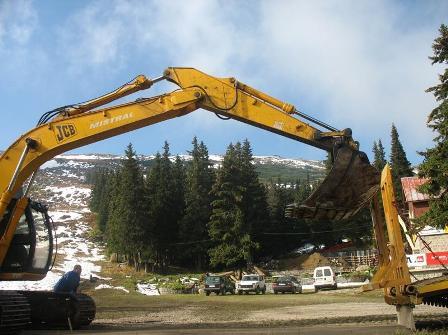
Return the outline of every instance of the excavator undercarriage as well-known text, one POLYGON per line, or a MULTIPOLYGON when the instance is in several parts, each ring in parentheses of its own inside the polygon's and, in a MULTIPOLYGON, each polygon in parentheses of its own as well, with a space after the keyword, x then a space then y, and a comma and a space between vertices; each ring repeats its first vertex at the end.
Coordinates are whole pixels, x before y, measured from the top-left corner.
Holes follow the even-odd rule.
POLYGON ((62 328, 77 329, 83 326, 87 326, 94 320, 96 311, 95 303, 92 298, 84 294, 55 293, 50 291, 0 291, 0 334, 8 334, 15 333, 27 328, 38 329, 58 329, 62 328))

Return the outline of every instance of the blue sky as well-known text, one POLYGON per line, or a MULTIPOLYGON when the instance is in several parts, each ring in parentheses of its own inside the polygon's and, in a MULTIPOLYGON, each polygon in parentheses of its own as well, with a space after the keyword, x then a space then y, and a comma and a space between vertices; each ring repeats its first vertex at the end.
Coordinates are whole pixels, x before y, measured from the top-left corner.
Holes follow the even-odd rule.
MULTIPOLYGON (((34 126, 42 113, 56 107, 87 100, 112 90, 140 73, 153 77, 159 76, 167 66, 191 66, 219 77, 235 77, 241 81, 294 105, 300 110, 340 129, 350 127, 361 146, 370 156, 373 141, 381 138, 388 154, 391 123, 395 123, 409 159, 416 164, 422 160, 416 153, 432 145, 433 134, 426 126, 426 117, 435 105, 433 97, 423 91, 437 82, 441 67, 431 66, 427 57, 432 54, 431 45, 441 23, 447 23, 448 1, 216 1, 210 0, 174 1, 52 1, 0 0, 0 92, 1 96, 0 149, 5 149, 21 134, 34 126)), ((197 111, 187 116, 155 125, 74 150, 80 153, 122 153, 127 143, 132 142, 139 154, 151 154, 161 149, 164 139, 170 143, 172 153, 184 153, 191 148, 191 139, 195 135, 206 143, 211 153, 224 153, 228 143, 249 138, 255 155, 277 155, 294 158, 323 159, 326 155, 322 151, 234 121, 223 121, 206 111, 197 111)), ((155 95, 174 88, 168 85, 159 85, 129 98, 155 95)))

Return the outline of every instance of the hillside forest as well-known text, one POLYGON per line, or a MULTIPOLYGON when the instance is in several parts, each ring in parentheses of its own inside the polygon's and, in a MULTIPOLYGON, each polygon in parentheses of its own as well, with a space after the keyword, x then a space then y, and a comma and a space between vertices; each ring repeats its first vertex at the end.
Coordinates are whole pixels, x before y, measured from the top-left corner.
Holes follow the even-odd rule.
POLYGON ((174 160, 170 155, 169 143, 165 142, 161 153, 157 153, 150 166, 143 166, 130 143, 125 150, 125 158, 117 169, 98 169, 88 179, 93 185, 90 207, 96 215, 97 228, 95 236, 105 242, 109 253, 118 255, 139 270, 162 271, 169 266, 178 266, 200 270, 209 269, 217 270, 243 268, 252 263, 287 254, 306 244, 317 246, 331 246, 350 239, 355 245, 371 247, 372 235, 370 216, 368 209, 362 211, 353 219, 337 222, 320 222, 284 218, 285 205, 305 200, 322 179, 312 180, 308 177, 285 182, 278 178, 261 180, 253 162, 252 150, 248 140, 228 145, 221 166, 214 168, 210 161, 207 146, 194 137, 190 153, 192 160, 184 161, 178 155, 174 160))

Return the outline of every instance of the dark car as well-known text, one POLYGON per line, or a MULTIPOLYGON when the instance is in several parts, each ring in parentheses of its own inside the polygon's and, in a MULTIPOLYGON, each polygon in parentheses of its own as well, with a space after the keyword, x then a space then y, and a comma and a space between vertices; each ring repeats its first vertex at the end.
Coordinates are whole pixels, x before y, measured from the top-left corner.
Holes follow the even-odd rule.
POLYGON ((230 294, 235 294, 235 285, 228 277, 222 276, 212 275, 206 276, 204 290, 206 295, 208 296, 212 292, 216 293, 217 295, 222 294, 220 295, 224 295, 228 292, 232 293, 230 294))
POLYGON ((296 277, 290 276, 282 276, 280 277, 275 277, 274 281, 272 285, 273 290, 274 294, 289 292, 294 294, 297 293, 302 293, 302 287, 300 281, 295 278, 296 277))

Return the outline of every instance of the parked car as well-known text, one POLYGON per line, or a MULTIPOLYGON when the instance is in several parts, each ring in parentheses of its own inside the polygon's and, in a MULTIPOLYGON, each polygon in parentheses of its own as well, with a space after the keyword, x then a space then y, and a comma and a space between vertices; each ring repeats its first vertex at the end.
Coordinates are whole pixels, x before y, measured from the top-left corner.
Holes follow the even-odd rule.
POLYGON ((266 289, 265 279, 264 276, 256 274, 250 274, 248 275, 244 275, 241 280, 241 281, 237 283, 237 287, 238 294, 242 294, 243 292, 247 294, 250 292, 254 292, 257 294, 261 293, 265 295, 266 289))
POLYGON ((330 266, 324 266, 322 267, 318 267, 314 269, 314 275, 313 275, 315 291, 317 292, 320 289, 324 288, 328 288, 337 289, 337 283, 336 276, 333 270, 330 266))
POLYGON ((204 290, 206 295, 209 296, 211 292, 213 292, 217 294, 215 295, 220 295, 218 294, 224 295, 228 292, 232 293, 230 294, 235 294, 235 285, 229 278, 225 276, 213 275, 209 275, 205 277, 205 285, 204 290))
POLYGON ((312 253, 316 248, 316 246, 310 243, 307 243, 293 251, 295 252, 294 253, 301 255, 304 254, 312 253))
POLYGON ((298 293, 302 293, 302 288, 301 283, 296 277, 292 276, 275 276, 273 282, 272 287, 274 294, 289 292, 293 294, 298 293))

